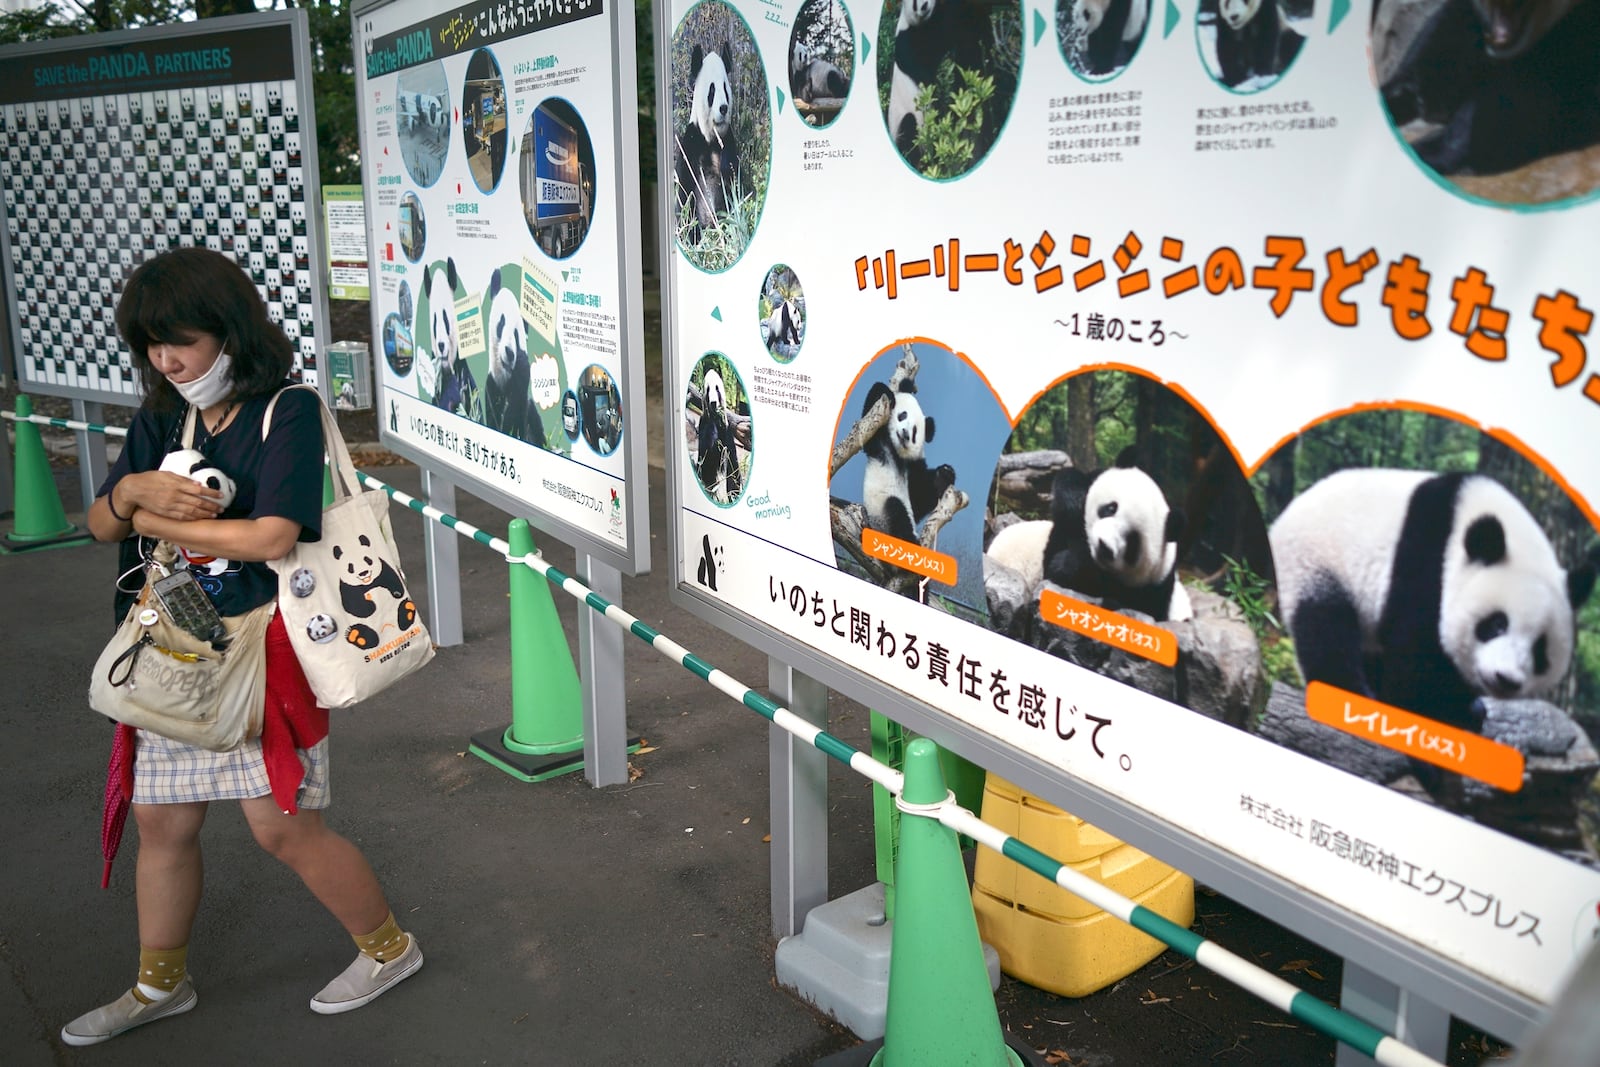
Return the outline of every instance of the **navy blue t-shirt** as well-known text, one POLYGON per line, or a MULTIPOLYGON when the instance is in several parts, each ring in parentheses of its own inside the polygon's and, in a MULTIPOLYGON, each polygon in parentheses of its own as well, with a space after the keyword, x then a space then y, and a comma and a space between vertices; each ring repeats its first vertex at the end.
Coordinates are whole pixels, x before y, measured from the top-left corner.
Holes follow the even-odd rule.
MULTIPOLYGON (((212 437, 197 418, 193 444, 236 483, 236 498, 220 516, 223 520, 279 516, 301 524, 300 541, 318 541, 322 511, 324 446, 318 397, 306 389, 290 389, 279 396, 266 440, 262 440, 262 422, 271 395, 243 401, 230 424, 212 437)), ((277 575, 263 562, 220 560, 196 553, 181 556, 223 616, 238 615, 277 597, 277 575)), ((157 470, 167 453, 180 449, 186 408, 160 416, 141 406, 133 421, 123 449, 98 494, 107 495, 123 476, 157 470)), ((116 609, 119 622, 136 596, 119 588, 116 609)))

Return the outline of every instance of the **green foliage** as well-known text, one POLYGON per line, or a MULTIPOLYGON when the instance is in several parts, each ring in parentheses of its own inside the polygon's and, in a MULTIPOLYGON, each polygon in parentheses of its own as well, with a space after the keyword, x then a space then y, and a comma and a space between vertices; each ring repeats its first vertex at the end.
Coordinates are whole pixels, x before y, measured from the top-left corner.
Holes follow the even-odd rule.
POLYGON ((317 146, 320 181, 324 184, 360 184, 360 150, 352 48, 352 26, 349 9, 341 0, 286 0, 289 4, 307 11, 312 53, 312 83, 316 98, 317 146))
POLYGON ((1577 615, 1576 645, 1573 658, 1577 692, 1575 706, 1578 710, 1591 714, 1600 714, 1600 595, 1592 595, 1577 615))
POLYGON ((1300 684, 1293 640, 1282 634, 1282 625, 1273 612, 1274 594, 1271 582, 1251 568, 1248 562, 1223 553, 1225 568, 1220 581, 1220 592, 1239 609, 1256 637, 1260 651, 1263 671, 1270 681, 1280 681, 1294 685, 1300 684))
POLYGON ((924 115, 924 121, 917 133, 913 148, 920 170, 930 178, 950 178, 966 173, 987 148, 984 136, 986 106, 994 95, 994 79, 947 63, 936 84, 923 86, 917 105, 924 115), (958 76, 961 84, 951 89, 958 76))
POLYGON ((1281 624, 1271 610, 1273 601, 1271 583, 1252 569, 1246 562, 1224 554, 1225 569, 1221 581, 1223 595, 1241 609, 1248 623, 1259 638, 1269 630, 1281 630, 1281 624))

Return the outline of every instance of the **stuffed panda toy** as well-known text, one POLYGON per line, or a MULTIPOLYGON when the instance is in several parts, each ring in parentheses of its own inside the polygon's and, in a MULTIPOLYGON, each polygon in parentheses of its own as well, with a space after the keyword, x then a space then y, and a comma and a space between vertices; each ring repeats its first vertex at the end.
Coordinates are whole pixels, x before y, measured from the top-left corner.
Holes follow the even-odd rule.
POLYGON ((224 509, 230 506, 236 495, 236 486, 232 478, 212 464, 210 459, 197 449, 189 448, 174 451, 165 456, 159 467, 161 471, 178 474, 219 492, 221 496, 220 505, 224 509))
MULTIPOLYGON (((1050 531, 1044 545, 1042 563, 1026 561, 1029 567, 1042 567, 1043 578, 1057 585, 1098 599, 1109 609, 1139 611, 1157 621, 1184 621, 1194 617, 1189 600, 1176 575, 1177 544, 1186 524, 1182 511, 1170 508, 1161 489, 1150 475, 1135 465, 1131 453, 1126 450, 1112 467, 1094 473, 1072 467, 1058 472, 1052 484, 1050 531)), ((1025 572, 1025 568, 998 556, 1003 564, 1025 572)))
POLYGON ((846 97, 849 87, 849 80, 837 65, 814 54, 810 46, 802 41, 796 40, 792 47, 790 58, 791 92, 795 99, 809 103, 822 99, 834 99, 846 97))
POLYGON ((729 192, 735 181, 738 159, 732 136, 733 104, 731 94, 730 74, 733 64, 730 44, 724 40, 720 50, 708 53, 697 43, 692 48, 690 77, 693 84, 689 128, 677 132, 675 148, 675 174, 679 207, 693 203, 693 218, 685 238, 692 244, 698 244, 703 230, 717 225, 717 216, 729 210, 729 192))
POLYGON ((864 416, 884 397, 893 398, 889 417, 863 447, 867 460, 863 481, 863 500, 867 514, 867 526, 906 541, 916 542, 916 528, 937 505, 945 490, 956 484, 956 473, 949 463, 930 469, 926 459, 926 447, 936 432, 934 418, 924 415, 917 397, 914 379, 906 378, 895 392, 884 382, 874 382, 861 409, 864 416))
POLYGON ((697 450, 696 463, 701 484, 710 492, 717 491, 720 473, 726 468, 725 481, 721 488, 726 500, 738 496, 740 485, 735 430, 728 416, 730 412, 724 385, 719 373, 708 368, 703 375, 701 412, 697 426, 697 450))
POLYGON ((1253 78, 1278 76, 1285 71, 1297 55, 1304 38, 1287 24, 1276 0, 1218 0, 1215 47, 1220 80, 1226 86, 1235 87, 1253 78))
POLYGON ((1574 614, 1591 592, 1596 580, 1597 550, 1584 564, 1565 571, 1538 523, 1509 491, 1487 475, 1353 468, 1326 477, 1295 498, 1269 530, 1281 612, 1293 637, 1302 676, 1472 731, 1482 727, 1480 697, 1521 698, 1537 696, 1553 687, 1568 670, 1575 642, 1574 614))
POLYGON ((502 282, 500 269, 492 272, 490 284, 489 340, 490 372, 485 384, 485 425, 518 440, 530 442, 541 448, 546 447, 542 421, 530 394, 531 369, 527 349, 527 327, 521 311, 519 296, 502 282))

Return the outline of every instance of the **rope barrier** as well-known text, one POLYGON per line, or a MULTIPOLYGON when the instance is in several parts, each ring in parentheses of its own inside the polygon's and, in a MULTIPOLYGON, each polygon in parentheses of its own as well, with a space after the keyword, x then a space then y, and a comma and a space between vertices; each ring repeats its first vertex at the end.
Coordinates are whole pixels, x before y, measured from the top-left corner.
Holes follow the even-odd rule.
MULTIPOLYGON (((912 805, 916 814, 937 818, 945 826, 972 839, 1098 907, 1327 1036, 1354 1048, 1386 1067, 1443 1067, 1435 1060, 1209 940, 1169 920, 987 823, 955 802, 953 794, 937 805, 912 805)), ((385 491, 392 499, 489 545, 509 560, 531 567, 552 584, 630 632, 657 651, 794 736, 887 789, 899 801, 904 775, 798 716, 684 648, 537 556, 511 558, 509 545, 359 470, 358 477, 364 485, 385 491)))
MULTIPOLYGON (((910 806, 915 814, 931 817, 1134 927, 1321 1033, 1359 1051, 1386 1067, 1444 1067, 1437 1061, 1207 939, 1171 921, 987 823, 955 802, 953 793, 939 804, 910 806)), ((514 557, 509 543, 359 470, 361 484, 380 490, 408 508, 494 550, 510 563, 521 563, 671 660, 785 731, 888 790, 900 803, 904 775, 812 724, 704 660, 544 560, 536 553, 514 557)), ((12 413, 0 411, 2 418, 125 437, 126 429, 35 415, 20 419, 12 413)))

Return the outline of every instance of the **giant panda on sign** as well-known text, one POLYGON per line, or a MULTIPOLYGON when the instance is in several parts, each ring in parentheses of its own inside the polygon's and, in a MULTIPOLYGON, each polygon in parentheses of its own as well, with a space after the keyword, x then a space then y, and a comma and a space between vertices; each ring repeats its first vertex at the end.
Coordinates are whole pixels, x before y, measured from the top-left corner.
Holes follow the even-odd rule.
POLYGON ((1473 732, 1483 725, 1478 697, 1529 698, 1549 691, 1567 671, 1575 646, 1575 612, 1593 590, 1600 553, 1591 548, 1587 562, 1566 571, 1538 523, 1509 491, 1486 475, 1356 468, 1329 475, 1295 498, 1269 530, 1282 615, 1293 637, 1302 676, 1473 732))
POLYGON ((861 409, 864 416, 882 398, 891 396, 893 405, 888 419, 863 447, 867 462, 863 480, 863 500, 867 514, 866 526, 913 543, 917 541, 916 528, 937 505, 945 490, 956 484, 956 473, 949 463, 930 469, 926 459, 926 445, 933 439, 935 428, 933 417, 924 415, 917 397, 914 380, 906 378, 895 392, 884 382, 874 382, 861 409))
POLYGON ((732 139, 733 104, 730 79, 733 62, 730 44, 725 40, 718 51, 707 53, 698 43, 693 46, 691 57, 692 94, 689 128, 677 131, 675 148, 675 172, 679 209, 692 202, 694 217, 686 236, 691 243, 698 244, 704 230, 716 226, 718 216, 728 211, 738 165, 738 153, 732 139))

